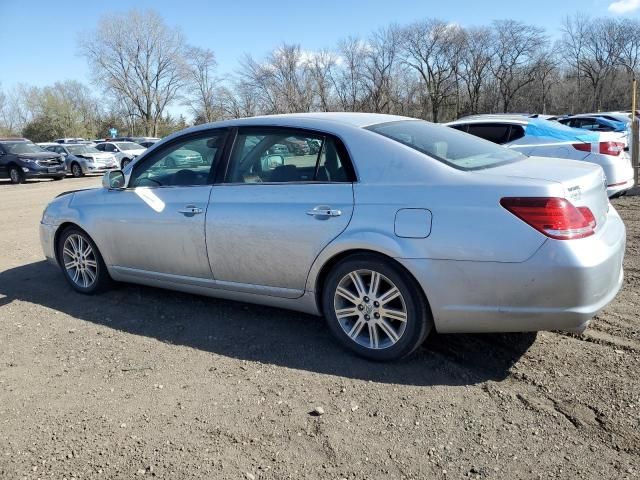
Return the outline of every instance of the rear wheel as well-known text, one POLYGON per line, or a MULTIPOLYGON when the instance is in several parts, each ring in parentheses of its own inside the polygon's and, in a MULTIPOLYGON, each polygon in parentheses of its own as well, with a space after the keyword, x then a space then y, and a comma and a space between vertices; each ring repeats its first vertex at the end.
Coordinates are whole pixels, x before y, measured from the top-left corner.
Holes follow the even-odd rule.
POLYGON ((71 172, 73 177, 78 178, 83 176, 84 174, 81 167, 77 162, 73 162, 71 165, 71 172))
POLYGON ((359 355, 374 360, 393 360, 407 356, 423 343, 433 325, 431 315, 423 293, 413 278, 389 260, 376 256, 359 254, 348 257, 337 264, 328 275, 323 292, 323 308, 331 331, 342 344, 359 355))
POLYGON ((14 165, 12 165, 9 169, 9 176, 11 183, 15 184, 19 184, 24 183, 25 179, 25 178, 24 174, 20 168, 14 165))
POLYGON ((90 294, 98 292, 108 287, 112 282, 101 255, 96 245, 86 233, 78 228, 72 227, 65 230, 60 236, 58 243, 58 256, 59 263, 67 280, 73 289, 81 293, 90 294))

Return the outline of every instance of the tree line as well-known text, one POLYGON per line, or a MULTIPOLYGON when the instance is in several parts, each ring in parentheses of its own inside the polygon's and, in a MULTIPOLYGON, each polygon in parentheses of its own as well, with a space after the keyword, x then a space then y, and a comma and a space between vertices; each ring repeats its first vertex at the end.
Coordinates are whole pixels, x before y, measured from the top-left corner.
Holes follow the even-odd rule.
POLYGON ((592 18, 582 14, 565 18, 555 40, 541 27, 513 20, 496 20, 489 25, 465 27, 438 19, 427 19, 404 25, 392 24, 371 32, 367 37, 346 37, 332 47, 317 51, 306 51, 301 44, 284 44, 259 57, 246 53, 233 74, 220 74, 214 52, 210 48, 188 45, 180 29, 170 27, 156 11, 134 11, 102 18, 95 29, 82 35, 78 43, 79 53, 89 62, 94 89, 72 79, 41 88, 20 84, 8 91, 0 90, 0 135, 21 134, 37 141, 63 136, 105 137, 111 127, 133 135, 163 136, 187 125, 185 117, 168 115, 168 107, 183 106, 196 124, 229 118, 266 114, 317 111, 362 111, 405 115, 438 122, 476 113, 522 112, 558 114, 629 108, 631 79, 640 74, 640 20, 614 17, 592 18))

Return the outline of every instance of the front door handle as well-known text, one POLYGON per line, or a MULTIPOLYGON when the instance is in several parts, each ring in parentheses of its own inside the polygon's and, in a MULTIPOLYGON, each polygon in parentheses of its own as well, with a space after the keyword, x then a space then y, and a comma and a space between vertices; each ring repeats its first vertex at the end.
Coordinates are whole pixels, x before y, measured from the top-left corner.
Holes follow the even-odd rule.
POLYGON ((322 217, 336 217, 342 215, 342 211, 337 209, 333 209, 328 206, 318 206, 306 212, 306 214, 311 216, 322 217))
POLYGON ((194 205, 188 205, 182 209, 178 210, 178 212, 186 216, 194 216, 194 215, 203 213, 204 211, 203 209, 194 205))

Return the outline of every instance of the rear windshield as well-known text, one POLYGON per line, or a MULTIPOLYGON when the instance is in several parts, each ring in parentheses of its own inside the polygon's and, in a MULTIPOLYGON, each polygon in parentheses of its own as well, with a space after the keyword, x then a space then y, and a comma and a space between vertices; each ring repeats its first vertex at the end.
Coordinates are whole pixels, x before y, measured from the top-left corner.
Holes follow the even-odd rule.
POLYGON ((407 120, 380 124, 367 127, 367 129, 377 133, 410 147, 452 167, 462 170, 476 170, 494 167, 526 158, 523 154, 494 144, 490 142, 445 126, 418 120, 407 120))

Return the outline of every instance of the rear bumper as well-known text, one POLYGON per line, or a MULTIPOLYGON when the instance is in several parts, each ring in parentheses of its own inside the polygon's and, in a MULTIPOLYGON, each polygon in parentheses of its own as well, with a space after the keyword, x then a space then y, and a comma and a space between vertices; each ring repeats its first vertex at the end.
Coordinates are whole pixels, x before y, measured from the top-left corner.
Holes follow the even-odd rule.
POLYGON ((631 178, 623 182, 617 184, 611 185, 607 187, 607 196, 611 197, 622 192, 624 192, 630 189, 634 186, 634 181, 633 176, 631 178))
POLYGON ((612 157, 604 155, 600 155, 601 163, 593 162, 600 164, 605 174, 607 181, 607 195, 610 197, 634 187, 634 173, 629 156, 626 154, 620 157, 612 157))
POLYGON ((419 259, 398 259, 416 278, 427 295, 432 311, 437 331, 443 333, 466 332, 508 332, 550 330, 581 331, 587 327, 592 317, 614 299, 623 282, 623 261, 626 234, 624 224, 615 210, 610 206, 606 224, 594 236, 570 241, 547 240, 531 258, 522 263, 479 262, 419 259))

